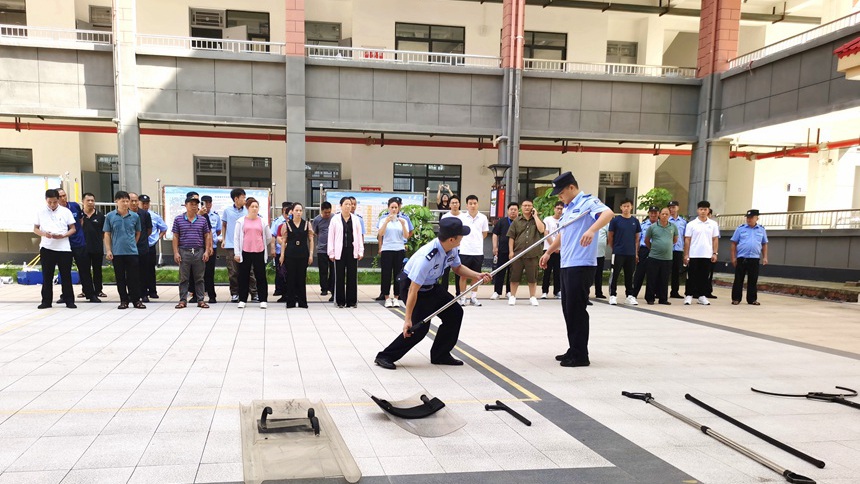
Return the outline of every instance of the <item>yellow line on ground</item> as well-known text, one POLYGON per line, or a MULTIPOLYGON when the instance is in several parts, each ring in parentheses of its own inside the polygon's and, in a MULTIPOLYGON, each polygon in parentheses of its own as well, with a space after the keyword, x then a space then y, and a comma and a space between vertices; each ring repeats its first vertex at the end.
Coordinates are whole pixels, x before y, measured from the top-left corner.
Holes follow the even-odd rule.
MULTIPOLYGON (((515 382, 505 375, 465 350, 458 346, 455 346, 455 349, 488 371, 526 396, 526 399, 522 399, 518 401, 542 401, 539 397, 529 391, 519 384, 515 382)), ((405 317, 405 312, 396 308, 394 310, 405 317)), ((430 331, 435 337, 436 332, 430 331)))
POLYGON ((27 325, 40 319, 47 315, 51 315, 55 311, 52 309, 46 312, 40 312, 24 320, 7 327, 0 328, 0 334, 3 334, 9 332, 27 325))

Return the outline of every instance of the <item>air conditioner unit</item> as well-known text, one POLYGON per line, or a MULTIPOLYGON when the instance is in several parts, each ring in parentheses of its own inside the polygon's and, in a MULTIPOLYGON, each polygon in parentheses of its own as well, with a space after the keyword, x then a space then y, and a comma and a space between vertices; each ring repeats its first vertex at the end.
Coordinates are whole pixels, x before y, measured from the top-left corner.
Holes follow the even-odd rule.
POLYGON ((110 29, 112 26, 112 11, 111 7, 107 7, 90 5, 89 7, 90 23, 93 27, 102 29, 105 28, 110 29))
POLYGON ((190 12, 191 20, 191 27, 208 28, 224 28, 225 24, 225 12, 223 11, 199 9, 194 9, 192 8, 190 12))

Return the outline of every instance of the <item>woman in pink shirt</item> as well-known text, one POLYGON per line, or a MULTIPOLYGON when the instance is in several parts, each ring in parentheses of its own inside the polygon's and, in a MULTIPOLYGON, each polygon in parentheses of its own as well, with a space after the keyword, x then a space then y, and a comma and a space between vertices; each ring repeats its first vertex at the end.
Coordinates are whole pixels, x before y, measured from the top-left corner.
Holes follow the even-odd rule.
POLYGON ((351 213, 353 203, 347 196, 340 200, 341 213, 333 215, 329 226, 327 252, 330 260, 334 262, 334 295, 336 304, 339 308, 348 307, 357 307, 357 261, 362 259, 364 254, 364 241, 361 230, 361 220, 357 218, 352 218, 351 213))
POLYGON ((245 307, 248 298, 251 268, 253 268, 257 282, 257 287, 261 310, 266 308, 268 292, 266 274, 267 253, 274 257, 274 248, 272 235, 267 225, 259 215, 259 204, 255 198, 249 197, 244 204, 248 210, 248 215, 237 220, 234 235, 234 258, 239 264, 238 284, 239 300, 238 306, 240 309, 245 307))

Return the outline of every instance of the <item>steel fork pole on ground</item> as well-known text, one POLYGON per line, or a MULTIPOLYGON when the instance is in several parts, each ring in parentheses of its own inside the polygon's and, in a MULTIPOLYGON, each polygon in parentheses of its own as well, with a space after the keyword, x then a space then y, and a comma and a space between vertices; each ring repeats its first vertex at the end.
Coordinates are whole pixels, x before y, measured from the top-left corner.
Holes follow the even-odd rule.
MULTIPOLYGON (((562 224, 554 230, 549 233, 494 270, 488 274, 494 276, 520 258, 542 243, 546 240, 586 215, 591 211, 584 211, 572 219, 562 224)), ((422 321, 412 327, 409 333, 412 334, 423 324, 428 324, 432 319, 445 310, 456 303, 458 298, 456 297, 428 316, 422 321)), ((482 284, 482 281, 478 281, 464 290, 461 294, 467 294, 482 284)))
POLYGON ((638 399, 650 404, 697 429, 718 441, 777 473, 783 476, 787 482, 795 484, 815 484, 814 480, 805 476, 800 475, 782 467, 766 458, 701 424, 655 401, 650 393, 635 393, 622 391, 622 395, 633 399, 638 399))

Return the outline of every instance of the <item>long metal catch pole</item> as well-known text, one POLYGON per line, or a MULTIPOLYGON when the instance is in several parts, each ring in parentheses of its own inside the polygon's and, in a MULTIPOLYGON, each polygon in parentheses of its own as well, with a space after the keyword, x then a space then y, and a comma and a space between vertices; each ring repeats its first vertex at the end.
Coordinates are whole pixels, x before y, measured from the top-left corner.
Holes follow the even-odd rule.
POLYGON ((762 465, 783 476, 787 482, 795 484, 815 484, 815 481, 805 476, 800 475, 782 467, 766 458, 701 424, 655 401, 650 393, 635 393, 622 391, 622 395, 632 399, 638 399, 652 405, 695 428, 718 441, 743 454, 762 465))
MULTIPOLYGON (((490 272, 490 276, 494 276, 502 270, 542 243, 549 238, 558 233, 591 212, 589 211, 584 211, 577 216, 561 225, 525 249, 505 263, 490 272)), ((433 318, 457 302, 456 297, 428 316, 422 321, 412 327, 409 333, 413 333, 424 324, 428 324, 433 318)), ((469 293, 484 282, 479 281, 465 289, 463 293, 469 293)))

